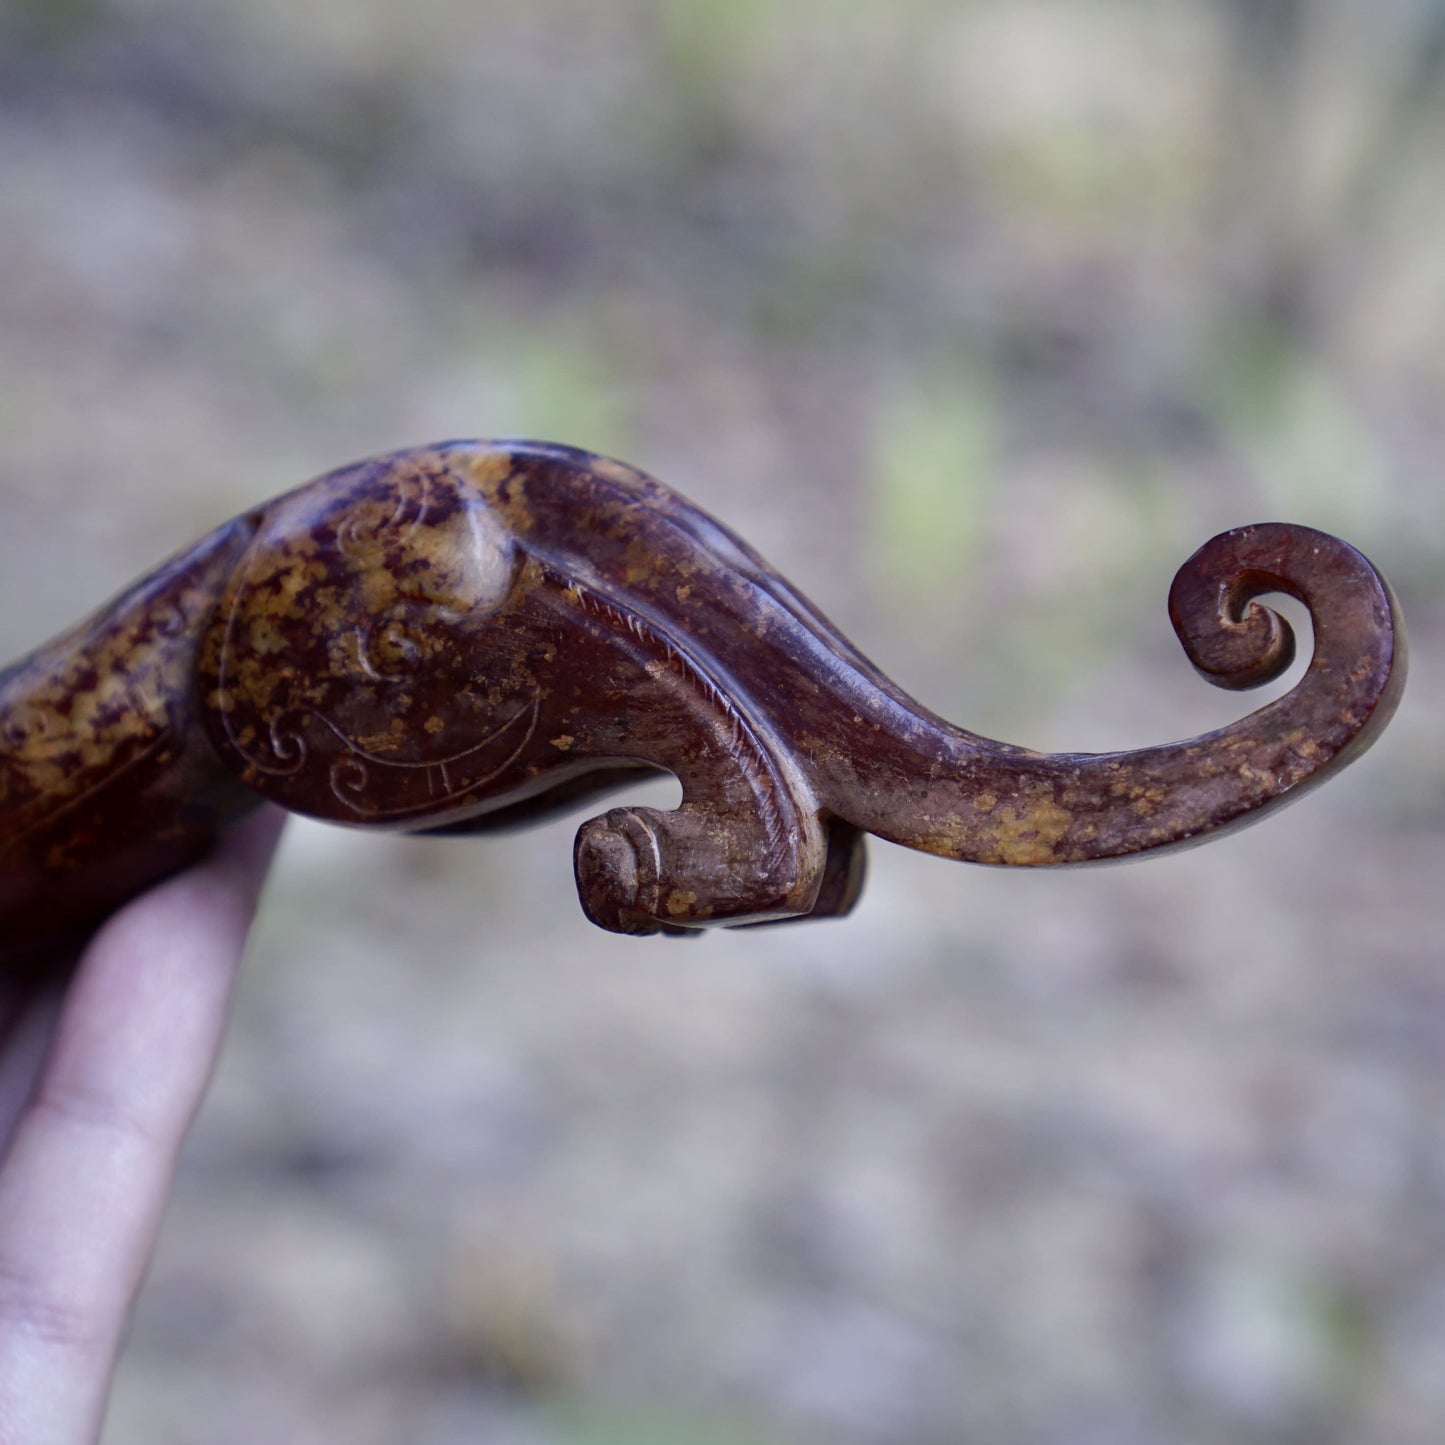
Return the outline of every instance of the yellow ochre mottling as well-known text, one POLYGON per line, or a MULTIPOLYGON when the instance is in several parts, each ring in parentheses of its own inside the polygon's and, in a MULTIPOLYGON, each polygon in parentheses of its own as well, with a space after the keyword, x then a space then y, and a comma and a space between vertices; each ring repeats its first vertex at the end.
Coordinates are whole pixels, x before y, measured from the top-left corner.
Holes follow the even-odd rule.
POLYGON ((0 715, 7 719, 4 770, 11 843, 69 806, 91 795, 118 771, 150 758, 159 769, 170 756, 161 750, 171 723, 168 699, 182 696, 193 674, 198 643, 194 631, 198 617, 214 604, 217 574, 228 561, 224 554, 211 557, 194 581, 117 613, 102 614, 43 648, 11 674, 8 687, 0 690, 0 715))
POLYGON ((597 457, 592 462, 591 469, 597 476, 625 487, 635 486, 640 479, 639 473, 633 468, 609 458, 597 457))
POLYGON ((665 904, 666 910, 670 917, 678 917, 691 911, 698 902, 698 893, 674 888, 669 894, 665 904))
POLYGON ((525 486, 525 461, 521 462, 510 453, 499 448, 456 453, 446 458, 446 466, 465 483, 473 486, 514 532, 525 534, 531 530, 534 518, 527 502, 525 486))
POLYGON ((434 735, 442 731, 445 725, 443 720, 440 716, 432 715, 427 718, 424 724, 424 727, 427 733, 434 735))
POLYGON ((1017 866, 1039 866, 1061 861, 1055 851, 1073 820, 1072 814, 1055 803, 1051 797, 1042 796, 1032 800, 1019 799, 1017 812, 998 809, 990 819, 994 829, 994 849, 982 860, 1017 866))
POLYGON ((355 741, 356 745, 366 753, 379 754, 395 751, 405 739, 392 731, 388 730, 383 732, 358 737, 355 741))
POLYGON ((396 579, 390 571, 381 566, 364 569, 359 579, 363 604, 370 614, 375 615, 386 610, 395 601, 397 590, 396 579))
POLYGON ((512 459, 508 453, 495 449, 465 452, 450 459, 453 466, 471 480, 480 490, 490 495, 512 473, 512 459))
POLYGON ((631 529, 631 520, 624 519, 616 530, 627 542, 624 558, 624 578, 629 587, 641 590, 650 590, 662 580, 660 574, 673 570, 668 555, 657 550, 652 544, 628 536, 631 529))
POLYGON ((1167 790, 1157 785, 1139 791, 1132 801, 1132 810, 1141 817, 1150 817, 1157 813, 1168 801, 1167 790))
POLYGON ((261 615, 252 621, 249 630, 249 643, 254 650, 264 655, 283 651, 287 645, 287 640, 271 619, 261 615))
POLYGON ((575 740, 574 736, 569 734, 562 734, 551 740, 551 745, 562 751, 569 751, 575 740))

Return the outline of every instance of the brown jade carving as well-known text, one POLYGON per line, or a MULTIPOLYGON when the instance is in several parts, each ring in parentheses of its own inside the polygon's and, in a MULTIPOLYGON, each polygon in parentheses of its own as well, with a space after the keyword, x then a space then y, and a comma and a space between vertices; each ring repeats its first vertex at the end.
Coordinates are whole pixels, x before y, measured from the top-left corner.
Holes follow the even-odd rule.
POLYGON ((1276 678, 1294 654, 1289 625, 1252 599, 1269 590, 1292 594, 1308 605, 1316 636, 1313 662, 1295 690, 1230 727, 1187 741, 1128 753, 1044 755, 981 738, 942 721, 902 693, 736 536, 658 482, 618 462, 547 444, 450 442, 346 466, 226 524, 66 634, 0 674, 0 959, 35 958, 82 935, 126 898, 194 859, 263 798, 317 819, 392 830, 466 833, 521 825, 654 772, 675 773, 684 791, 678 810, 616 807, 580 827, 574 858, 583 910, 604 929, 637 934, 847 912, 862 886, 864 833, 958 860, 1024 866, 1089 862, 1187 843, 1261 816, 1364 751, 1386 724, 1404 684, 1404 636, 1389 588, 1367 560, 1340 540, 1297 526, 1260 524, 1216 536, 1181 568, 1170 595, 1170 616, 1192 663, 1214 684, 1242 689, 1276 678))

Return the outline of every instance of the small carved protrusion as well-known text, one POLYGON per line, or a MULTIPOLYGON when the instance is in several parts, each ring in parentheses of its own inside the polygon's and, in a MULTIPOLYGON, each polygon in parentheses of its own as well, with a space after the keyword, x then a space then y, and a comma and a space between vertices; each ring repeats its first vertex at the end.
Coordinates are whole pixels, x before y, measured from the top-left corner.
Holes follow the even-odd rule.
POLYGON ((630 934, 650 934, 660 930, 659 908, 662 888, 662 858, 654 821, 662 815, 652 809, 615 809, 582 825, 575 839, 574 868, 583 911, 594 924, 609 931, 630 934))

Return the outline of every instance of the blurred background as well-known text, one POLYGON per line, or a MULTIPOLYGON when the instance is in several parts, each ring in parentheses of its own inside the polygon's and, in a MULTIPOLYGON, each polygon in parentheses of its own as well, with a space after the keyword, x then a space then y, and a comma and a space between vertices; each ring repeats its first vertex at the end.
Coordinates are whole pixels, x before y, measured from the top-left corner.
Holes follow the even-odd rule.
POLYGON ((1163 607, 1173 569, 1215 530, 1281 518, 1342 533, 1392 577, 1412 628, 1411 689, 1383 744, 1340 780, 1252 833, 1121 869, 1033 875, 965 868, 875 845, 871 886, 849 922, 669 942, 614 940, 584 923, 570 881, 571 819, 513 839, 419 843, 293 824, 249 963, 223 1067, 193 1140, 118 1385, 106 1445, 285 1442, 537 1445, 1094 1445, 1437 1441, 1445 1408, 1445 683, 1445 3, 1419 0, 4 0, 0 19, 0 644, 16 656, 229 515, 350 458, 448 436, 529 434, 615 453, 655 473, 739 529, 908 689, 971 729, 1042 748, 1109 751, 1204 731, 1255 704, 1204 688, 1176 648, 1163 607))

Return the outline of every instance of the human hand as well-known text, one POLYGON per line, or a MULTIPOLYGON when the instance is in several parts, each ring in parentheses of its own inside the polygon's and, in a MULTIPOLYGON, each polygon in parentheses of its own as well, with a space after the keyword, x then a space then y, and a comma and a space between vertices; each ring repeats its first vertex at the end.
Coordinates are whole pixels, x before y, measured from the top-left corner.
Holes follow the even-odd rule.
POLYGON ((211 858, 139 897, 105 924, 61 983, 6 994, 0 982, 0 1445, 91 1445, 99 1436, 116 1356, 157 1235, 179 1148, 205 1091, 218 1053, 238 965, 284 815, 269 810, 228 835, 211 858))

